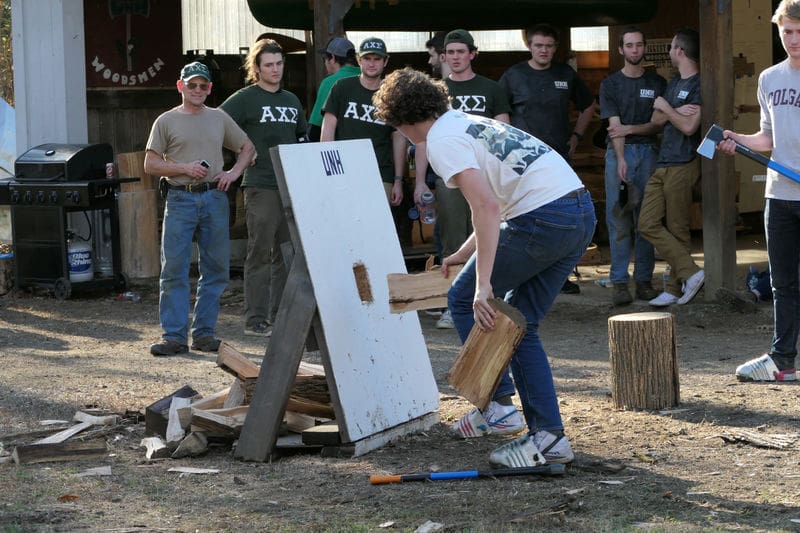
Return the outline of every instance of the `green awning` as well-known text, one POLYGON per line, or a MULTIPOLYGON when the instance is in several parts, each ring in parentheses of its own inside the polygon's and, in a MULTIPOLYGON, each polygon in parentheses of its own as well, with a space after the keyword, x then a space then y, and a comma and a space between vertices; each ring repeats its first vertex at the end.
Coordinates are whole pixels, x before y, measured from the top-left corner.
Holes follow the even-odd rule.
MULTIPOLYGON (((420 31, 448 30, 460 27, 475 30, 520 29, 539 22, 547 22, 557 26, 603 26, 636 23, 649 20, 656 14, 657 0, 458 0, 356 0, 343 19, 345 30, 420 31)), ((314 22, 312 0, 248 0, 250 10, 258 22, 268 27, 307 30, 313 30, 314 22)), ((338 0, 331 0, 332 5, 338 0)))

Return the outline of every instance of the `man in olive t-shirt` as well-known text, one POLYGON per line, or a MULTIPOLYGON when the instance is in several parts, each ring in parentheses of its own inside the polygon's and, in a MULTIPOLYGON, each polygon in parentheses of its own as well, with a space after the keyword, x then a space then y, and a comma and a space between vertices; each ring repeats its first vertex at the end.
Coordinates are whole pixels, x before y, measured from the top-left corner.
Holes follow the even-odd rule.
POLYGON ((245 335, 268 336, 271 332, 270 327, 275 318, 287 276, 280 245, 291 240, 278 189, 269 149, 280 144, 292 144, 304 140, 307 132, 307 124, 301 103, 294 94, 280 88, 284 67, 283 49, 273 39, 260 39, 247 56, 248 81, 254 82, 231 96, 219 106, 242 127, 256 146, 258 156, 254 165, 246 170, 242 185, 244 193, 248 239, 244 273, 245 309, 245 335))

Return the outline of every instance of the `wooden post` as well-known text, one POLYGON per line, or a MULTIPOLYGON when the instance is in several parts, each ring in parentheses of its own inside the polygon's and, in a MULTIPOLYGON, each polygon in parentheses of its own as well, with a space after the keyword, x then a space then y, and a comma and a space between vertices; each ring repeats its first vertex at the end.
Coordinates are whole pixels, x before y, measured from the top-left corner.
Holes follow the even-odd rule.
POLYGON ((488 332, 474 326, 448 374, 448 382, 474 405, 482 409, 487 407, 498 384, 510 360, 526 331, 526 320, 520 311, 499 299, 494 299, 489 302, 498 313, 495 322, 495 328, 488 332))
POLYGON ((160 246, 158 232, 158 193, 155 186, 157 180, 144 173, 144 152, 118 153, 117 158, 120 177, 138 177, 141 181, 123 184, 118 198, 122 270, 132 279, 154 277, 160 274, 160 246))
POLYGON ((663 312, 646 312, 617 315, 608 318, 609 346, 612 379, 611 390, 614 406, 621 409, 646 409, 651 410, 672 407, 679 403, 679 380, 674 318, 672 314, 663 312))
MULTIPOLYGON (((735 286, 736 268, 736 242, 735 227, 737 214, 735 200, 737 185, 737 178, 734 171, 734 158, 722 156, 709 160, 701 157, 703 229, 705 282, 705 301, 714 301, 716 289, 722 286, 731 287, 735 286)), ((701 0, 699 6, 701 24, 700 37, 700 58, 702 110, 702 135, 713 122, 725 128, 733 127, 734 90, 733 86, 732 3, 713 0, 701 0)))

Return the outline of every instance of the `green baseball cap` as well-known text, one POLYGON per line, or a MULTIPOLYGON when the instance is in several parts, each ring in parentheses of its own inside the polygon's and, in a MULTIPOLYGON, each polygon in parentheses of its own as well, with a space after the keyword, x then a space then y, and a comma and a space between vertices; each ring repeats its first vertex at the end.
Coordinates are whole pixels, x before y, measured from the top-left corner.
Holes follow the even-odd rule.
POLYGON ((445 38, 444 43, 445 48, 448 44, 455 43, 461 43, 467 45, 470 49, 475 48, 474 42, 473 38, 469 32, 463 29, 457 29, 448 33, 445 38))
POLYGON ((375 37, 370 37, 361 42, 359 49, 359 57, 369 54, 375 54, 384 57, 388 57, 388 54, 385 43, 382 39, 375 37))
POLYGON ((199 62, 195 61, 186 65, 182 68, 180 76, 181 80, 185 81, 195 77, 204 77, 208 82, 212 81, 210 72, 207 66, 199 62))

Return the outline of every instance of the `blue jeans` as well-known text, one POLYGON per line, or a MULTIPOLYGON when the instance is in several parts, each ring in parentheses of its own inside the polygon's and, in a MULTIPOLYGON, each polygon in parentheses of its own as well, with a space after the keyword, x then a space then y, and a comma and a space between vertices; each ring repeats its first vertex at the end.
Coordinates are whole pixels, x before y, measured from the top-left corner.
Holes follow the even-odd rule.
MULTIPOLYGON (((606 220, 609 237, 611 256, 611 264, 609 278, 612 283, 627 283, 629 279, 628 269, 632 248, 634 252, 634 282, 651 282, 655 262, 653 245, 641 236, 638 229, 638 222, 641 203, 633 210, 617 216, 613 211, 619 200, 620 179, 617 175, 617 156, 612 148, 606 150, 605 168, 606 220)), ((624 149, 628 181, 637 187, 642 196, 648 181, 654 170, 658 152, 654 144, 625 144, 624 149)))
POLYGON ((218 317, 220 297, 225 289, 229 279, 230 246, 229 231, 229 205, 226 193, 215 189, 200 193, 170 189, 167 196, 162 229, 159 313, 163 339, 186 344, 189 325, 190 291, 189 271, 192 252, 192 238, 196 234, 199 251, 199 277, 191 331, 193 339, 213 335, 218 317))
POLYGON ((767 198, 766 202, 765 215, 765 227, 773 296, 774 316, 774 334, 770 354, 776 357, 779 369, 792 368, 797 351, 798 334, 800 330, 800 281, 798 272, 800 267, 800 202, 767 198))
MULTIPOLYGON (((533 433, 540 430, 559 430, 563 428, 550 366, 538 334, 539 323, 548 311, 568 276, 582 256, 594 233, 596 219, 590 195, 586 192, 579 198, 562 198, 502 224, 491 280, 494 294, 519 309, 527 319, 527 330, 510 363, 513 381, 507 369, 495 392, 494 399, 513 394, 516 385, 529 429, 533 433)), ((463 344, 475 322, 472 305, 476 287, 475 255, 473 255, 455 280, 448 294, 448 304, 456 327, 463 344)))

